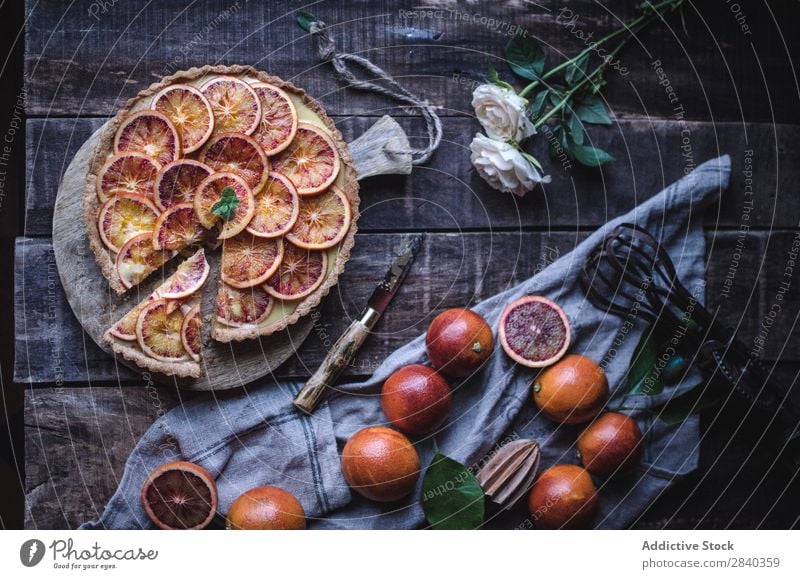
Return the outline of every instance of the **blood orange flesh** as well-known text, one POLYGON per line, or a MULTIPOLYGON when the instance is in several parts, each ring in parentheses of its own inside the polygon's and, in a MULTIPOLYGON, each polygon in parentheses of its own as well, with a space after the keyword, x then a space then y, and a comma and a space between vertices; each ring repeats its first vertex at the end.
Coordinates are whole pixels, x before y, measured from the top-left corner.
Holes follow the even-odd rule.
POLYGON ((157 299, 147 304, 140 313, 137 319, 136 330, 137 340, 141 348, 146 355, 156 360, 171 362, 186 360, 188 355, 184 348, 181 335, 183 320, 183 314, 180 308, 174 308, 171 300, 157 299))
POLYGON ((161 214, 156 222, 153 234, 153 245, 154 249, 180 250, 203 241, 208 233, 197 217, 193 203, 180 203, 171 207, 161 214))
POLYGON ((293 228, 287 235, 287 239, 299 247, 309 249, 325 249, 335 246, 343 239, 347 232, 351 221, 351 211, 349 202, 343 192, 333 185, 328 191, 314 196, 305 196, 301 199, 298 218, 293 228))
POLYGON ((284 242, 280 239, 269 239, 257 237, 245 232, 231 239, 226 240, 223 245, 221 272, 222 280, 227 284, 236 288, 249 288, 262 283, 275 273, 280 265, 284 252, 284 242))
POLYGON ((132 193, 152 198, 154 194, 155 183, 160 167, 158 162, 140 153, 123 153, 111 156, 98 172, 96 184, 96 192, 101 202, 105 202, 111 197, 117 194, 132 193))
POLYGON ((151 110, 143 110, 132 114, 123 120, 115 136, 114 143, 114 153, 129 152, 135 152, 143 154, 155 160, 162 166, 180 157, 181 149, 180 139, 177 130, 171 121, 164 114, 151 110))
POLYGON ((201 87, 201 91, 208 100, 212 108, 215 121, 215 133, 221 133, 231 131, 237 131, 248 135, 253 133, 261 120, 261 103, 259 97, 248 83, 238 78, 227 76, 220 76, 211 79, 201 87))
POLYGON ((141 498, 144 509, 155 525, 162 529, 202 529, 212 521, 218 505, 218 496, 215 483, 209 472, 198 465, 183 460, 160 465, 149 475, 142 489, 141 498))
POLYGON ((323 251, 302 249, 295 246, 291 243, 285 243, 283 259, 276 273, 267 282, 264 287, 269 294, 276 298, 284 300, 296 300, 307 296, 320 286, 324 279, 327 271, 327 253, 323 251))
POLYGON ((240 176, 248 185, 254 194, 258 194, 266 184, 270 168, 269 162, 263 151, 253 138, 240 133, 225 133, 212 138, 200 154, 200 160, 217 172, 229 172, 240 176))
POLYGON ((98 228, 102 240, 108 248, 115 252, 119 252, 123 245, 132 238, 143 233, 153 232, 158 215, 158 211, 154 204, 146 197, 136 194, 120 194, 112 197, 101 207, 98 219, 98 228))
POLYGON ((184 348, 191 357, 196 361, 200 362, 201 344, 201 329, 202 319, 200 315, 200 304, 197 304, 187 312, 185 312, 184 319, 181 331, 181 336, 184 348))
POLYGON ((153 249, 152 234, 148 233, 143 233, 132 238, 124 244, 117 256, 115 264, 117 273, 124 287, 129 288, 139 284, 152 273, 175 256, 177 252, 153 249))
POLYGON ((210 272, 210 267, 206 259, 204 250, 200 249, 191 257, 185 260, 177 269, 173 275, 169 278, 168 283, 158 289, 159 296, 168 299, 178 299, 187 297, 199 291, 204 284, 208 277, 210 272))
POLYGON ((295 187, 287 177, 273 171, 265 188, 255 199, 255 210, 253 218, 249 223, 247 229, 251 234, 261 237, 277 237, 285 234, 294 227, 299 213, 300 203, 295 187))
POLYGON ((240 177, 232 173, 215 173, 210 176, 199 185, 195 194, 194 203, 194 208, 198 218, 203 226, 211 229, 222 217, 212 212, 213 207, 222 197, 222 191, 228 187, 232 188, 239 202, 232 221, 237 224, 244 222, 244 228, 252 217, 254 208, 252 191, 240 177))
POLYGON ((273 169, 289 177, 295 185, 299 195, 313 194, 322 191, 334 182, 340 169, 340 161, 338 152, 332 140, 323 129, 314 124, 307 121, 299 121, 296 136, 287 148, 272 159, 272 165, 273 169))
POLYGON ((269 84, 261 82, 253 84, 253 88, 260 99, 262 110, 261 120, 256 129, 253 136, 268 156, 275 155, 289 146, 296 133, 298 124, 298 115, 290 97, 281 89, 269 84))
POLYGON ((186 159, 180 159, 165 166, 157 176, 155 186, 155 204, 163 211, 178 203, 192 202, 197 188, 202 181, 212 174, 211 168, 197 161, 186 159))
POLYGON ((274 302, 267 292, 259 285, 250 288, 238 289, 220 282, 216 298, 216 315, 217 321, 228 326, 237 327, 248 325, 257 325, 267 318, 273 309, 274 302))
POLYGON ((506 308, 501 317, 499 325, 499 337, 503 348, 508 355, 517 362, 525 366, 535 368, 548 366, 559 360, 564 354, 569 346, 571 334, 570 324, 563 310, 553 301, 541 296, 525 296, 515 301, 506 308))
POLYGON ((178 131, 182 146, 182 154, 188 154, 200 148, 210 136, 214 128, 214 117, 210 103, 199 90, 191 86, 183 84, 175 84, 165 88, 154 97, 152 103, 152 108, 168 117, 173 123, 178 131))

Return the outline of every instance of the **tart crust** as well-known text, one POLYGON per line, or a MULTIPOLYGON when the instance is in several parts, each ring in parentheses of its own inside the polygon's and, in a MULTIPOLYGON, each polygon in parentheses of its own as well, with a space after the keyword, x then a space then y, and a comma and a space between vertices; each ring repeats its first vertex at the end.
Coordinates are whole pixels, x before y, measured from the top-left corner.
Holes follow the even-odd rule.
MULTIPOLYGON (((97 226, 97 217, 100 205, 96 195, 97 176, 108 155, 113 152, 113 140, 119 126, 129 114, 168 85, 191 82, 210 75, 226 75, 244 77, 271 84, 300 99, 306 107, 316 114, 324 124, 339 153, 344 183, 339 186, 349 201, 352 213, 351 224, 347 234, 337 247, 337 257, 330 261, 325 280, 313 293, 300 301, 293 312, 278 320, 250 327, 234 328, 218 325, 214 322, 212 337, 221 342, 242 341, 276 333, 295 323, 317 306, 335 284, 349 259, 356 232, 359 213, 359 202, 357 172, 347 146, 341 134, 320 104, 301 89, 288 82, 245 65, 209 65, 177 72, 143 90, 127 102, 107 124, 89 165, 84 196, 84 217, 90 245, 100 269, 112 288, 119 294, 127 292, 116 271, 113 254, 102 243, 97 226)), ((156 372, 189 377, 200 377, 200 364, 194 361, 167 363, 151 359, 135 347, 109 334, 105 339, 117 353, 140 366, 156 372)))

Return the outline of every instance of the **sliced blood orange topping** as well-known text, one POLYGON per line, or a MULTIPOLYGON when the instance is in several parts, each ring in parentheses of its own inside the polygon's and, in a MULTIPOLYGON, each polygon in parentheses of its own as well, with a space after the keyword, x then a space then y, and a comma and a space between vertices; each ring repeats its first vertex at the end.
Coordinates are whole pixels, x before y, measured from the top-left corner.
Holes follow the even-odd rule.
POLYGON ((154 249, 181 250, 187 247, 201 243, 207 236, 207 231, 200 222, 195 211, 193 203, 180 203, 171 207, 159 216, 154 229, 152 242, 154 249))
POLYGON ((266 186, 259 195, 255 197, 255 210, 254 215, 248 226, 247 230, 254 235, 262 237, 275 237, 283 235, 293 228, 297 219, 300 207, 299 197, 294 186, 288 178, 273 171, 266 186))
POLYGON ((261 118, 261 104, 258 96, 249 84, 235 77, 221 76, 210 80, 201 87, 201 91, 208 100, 212 108, 215 121, 215 132, 220 133, 232 131, 240 132, 248 135, 253 133, 258 125, 261 118))
POLYGON ((214 128, 214 117, 210 103, 199 90, 191 86, 183 84, 175 84, 165 88, 154 97, 152 103, 152 108, 168 117, 177 129, 182 145, 182 154, 186 155, 200 148, 210 136, 214 128))
POLYGON ((206 259, 204 250, 200 249, 194 255, 183 262, 169 279, 167 283, 158 289, 158 293, 160 297, 174 300, 187 297, 198 292, 201 288, 207 279, 210 271, 210 267, 206 259))
POLYGON ((218 494, 214 479, 207 470, 193 463, 181 461, 162 464, 151 472, 144 484, 141 493, 141 499, 145 512, 157 527, 167 530, 180 529, 202 529, 209 525, 213 519, 218 506, 218 494))
POLYGON ((264 287, 269 294, 276 298, 283 300, 296 300, 307 296, 320 286, 324 279, 327 269, 327 255, 324 251, 301 249, 290 243, 285 243, 283 259, 277 271, 267 282, 264 287))
POLYGON ((525 296, 513 302, 504 310, 499 323, 499 336, 502 347, 509 356, 518 363, 531 368, 538 368, 548 366, 559 360, 564 354, 569 346, 571 334, 570 325, 565 313, 556 303, 542 296, 525 296))
POLYGON ((252 192, 245 182, 238 176, 232 173, 215 173, 201 183, 196 192, 194 202, 194 208, 198 218, 204 227, 211 228, 222 218, 213 212, 214 205, 222 198, 223 191, 227 188, 232 188, 239 202, 232 217, 224 223, 219 238, 226 239, 239 233, 247 226, 254 213, 254 201, 252 192))
POLYGON ((301 199, 298 218, 293 228, 287 235, 287 239, 299 247, 307 249, 323 249, 332 247, 339 243, 347 233, 351 220, 351 211, 349 202, 343 192, 333 185, 329 190, 321 194, 313 196, 305 196, 301 199))
POLYGON ((340 168, 340 161, 338 152, 331 138, 318 126, 307 121, 300 121, 294 138, 288 147, 272 159, 272 165, 273 169, 289 177, 295 185, 299 194, 304 195, 316 193, 325 189, 335 181, 340 168))
POLYGON ((176 204, 193 201, 196 189, 203 180, 212 174, 211 168, 197 161, 186 159, 181 159, 165 165, 156 178, 155 187, 155 196, 154 200, 157 206, 163 211, 176 204))
POLYGON ((201 329, 202 321, 200 313, 200 304, 198 304, 184 312, 184 318, 181 333, 182 342, 185 350, 195 361, 200 361, 201 347, 201 329))
POLYGON ((132 238, 143 233, 153 232, 158 215, 158 211, 152 201, 143 195, 133 194, 120 194, 112 197, 101 207, 98 219, 98 229, 102 240, 107 247, 115 252, 119 252, 122 246, 132 238))
POLYGON ((124 244, 117 256, 115 264, 117 273, 124 287, 129 288, 139 284, 153 272, 175 256, 177 252, 157 250, 153 247, 152 234, 148 233, 143 233, 132 238, 124 244))
POLYGON ((139 315, 146 305, 157 298, 157 294, 153 294, 137 305, 122 318, 110 329, 110 333, 121 340, 128 341, 136 341, 136 323, 139 315))
POLYGON ((146 305, 139 314, 136 325, 136 334, 139 345, 145 354, 153 359, 170 362, 179 361, 187 359, 188 355, 184 348, 181 334, 184 316, 180 308, 171 307, 170 300, 162 299, 156 299, 146 305))
POLYGON ((248 288, 263 283, 278 269, 284 252, 282 239, 262 238, 243 232, 237 236, 224 242, 222 255, 221 272, 222 280, 227 284, 236 288, 248 288))
POLYGON ((97 174, 96 191, 100 201, 105 202, 111 197, 118 194, 133 193, 153 198, 155 183, 160 167, 158 162, 145 155, 138 153, 124 153, 111 156, 97 174))
POLYGON ((257 285, 250 288, 238 289, 221 282, 218 288, 216 299, 216 313, 217 321, 228 326, 237 327, 248 325, 257 325, 267 318, 272 311, 274 302, 261 285, 257 285))
POLYGON ((181 152, 180 139, 177 130, 173 124, 164 114, 151 110, 143 110, 132 114, 123 120, 115 136, 114 143, 114 149, 115 153, 128 152, 135 152, 143 154, 155 160, 162 166, 178 158, 181 152))
POLYGON ((217 172, 228 172, 233 173, 243 178, 256 196, 266 184, 269 174, 269 162, 263 151, 253 138, 240 133, 225 133, 212 138, 200 154, 200 160, 217 172))
POLYGON ((260 82, 252 85, 260 99, 262 111, 261 121, 252 135, 267 155, 275 155, 284 149, 290 144, 296 133, 298 124, 298 116, 295 107, 290 98, 282 89, 266 83, 260 82))

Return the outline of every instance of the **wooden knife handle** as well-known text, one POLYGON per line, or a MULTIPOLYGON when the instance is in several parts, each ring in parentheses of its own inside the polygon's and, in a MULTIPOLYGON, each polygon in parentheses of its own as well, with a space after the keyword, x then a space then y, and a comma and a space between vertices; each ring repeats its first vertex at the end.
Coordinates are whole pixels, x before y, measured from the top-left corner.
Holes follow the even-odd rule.
POLYGON ((322 363, 293 400, 295 407, 311 415, 327 390, 331 388, 344 369, 352 362, 356 354, 370 333, 379 316, 375 310, 367 308, 360 318, 354 321, 337 341, 328 353, 322 363))

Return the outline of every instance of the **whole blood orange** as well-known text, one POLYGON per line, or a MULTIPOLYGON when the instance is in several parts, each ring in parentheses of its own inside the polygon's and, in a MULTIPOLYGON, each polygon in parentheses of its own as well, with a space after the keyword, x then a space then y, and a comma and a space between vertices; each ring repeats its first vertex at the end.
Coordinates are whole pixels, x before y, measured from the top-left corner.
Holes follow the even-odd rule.
POLYGON ((608 412, 601 415, 584 430, 578 437, 577 445, 582 462, 588 471, 598 476, 609 476, 618 471, 623 471, 632 466, 639 461, 641 454, 641 445, 642 433, 634 419, 621 413, 608 412))
POLYGON ((589 358, 579 355, 569 355, 554 365, 546 369, 538 376, 533 385, 533 398, 538 408, 549 418, 555 421, 567 424, 577 424, 591 420, 601 411, 607 400, 609 392, 607 379, 602 368, 589 358))
POLYGON ((545 529, 576 529, 589 527, 598 505, 597 490, 589 474, 584 468, 575 465, 562 464, 551 467, 541 474, 534 485, 529 496, 528 507, 535 526, 545 529))
POLYGON ((203 529, 213 520, 218 503, 217 489, 213 478, 207 470, 196 464, 184 461, 177 461, 162 464, 150 473, 141 491, 141 500, 146 513, 156 526, 162 529, 203 529))
POLYGON ((414 364, 400 368, 391 375, 385 382, 382 389, 381 402, 384 413, 392 424, 405 433, 415 435, 426 435, 436 430, 446 418, 451 408, 452 400, 450 387, 444 378, 435 370, 426 366, 414 364))
POLYGON ((429 325, 426 335, 426 344, 428 356, 433 366, 446 375, 458 378, 466 377, 476 372, 491 355, 494 345, 492 330, 484 318, 471 310, 463 308, 453 308, 440 313, 429 325))
POLYGON ((263 486, 251 489, 239 496, 231 505, 226 518, 226 528, 234 530, 302 530, 306 528, 305 512, 301 504, 293 494, 283 489, 273 486, 263 486))
POLYGON ((564 312, 556 303, 542 296, 525 296, 511 303, 504 311, 500 319, 498 333, 501 344, 507 355, 520 364, 532 368, 546 367, 560 359, 564 354, 569 346, 571 335, 570 324, 564 312))
POLYGON ((352 488, 367 499, 380 502, 390 502, 398 500, 410 494, 413 490, 420 472, 420 461, 416 450, 410 440, 398 431, 385 427, 368 427, 354 434, 347 442, 342 452, 342 468, 345 479, 352 488))

